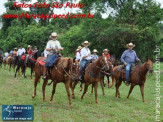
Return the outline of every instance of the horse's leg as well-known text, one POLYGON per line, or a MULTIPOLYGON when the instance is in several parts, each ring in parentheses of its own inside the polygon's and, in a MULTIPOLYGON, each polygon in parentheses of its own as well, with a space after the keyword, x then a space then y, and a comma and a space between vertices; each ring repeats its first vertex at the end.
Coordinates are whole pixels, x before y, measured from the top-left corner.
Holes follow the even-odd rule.
POLYGON ((130 89, 128 94, 127 99, 129 99, 129 95, 130 95, 135 85, 133 84, 131 84, 130 89))
POLYGON ((98 83, 97 81, 94 85, 95 93, 95 101, 98 105, 99 103, 97 97, 97 93, 98 83))
POLYGON ((51 103, 53 100, 53 96, 54 96, 57 83, 56 81, 53 81, 53 87, 52 94, 50 100, 51 103))
POLYGON ((80 91, 82 91, 82 83, 81 81, 80 87, 80 91))
POLYGON ((100 80, 100 84, 102 89, 103 95, 104 96, 105 96, 104 87, 103 82, 104 81, 100 80))
POLYGON ((118 97, 118 93, 119 85, 120 80, 119 82, 120 79, 116 79, 116 85, 115 83, 116 90, 115 97, 118 97))
POLYGON ((46 80, 48 79, 44 80, 42 87, 43 99, 44 102, 45 100, 45 90, 48 80, 46 80))
POLYGON ((40 76, 36 77, 35 76, 34 85, 34 93, 32 97, 33 98, 35 98, 36 94, 36 89, 38 81, 39 83, 40 76))
POLYGON ((31 74, 30 78, 32 79, 33 67, 32 65, 31 67, 31 74))
POLYGON ((69 105, 72 106, 72 104, 70 92, 69 88, 70 86, 70 81, 67 81, 65 84, 65 86, 69 100, 69 105))
POLYGON ((85 83, 84 91, 81 97, 82 100, 84 96, 87 91, 88 87, 88 84, 85 83))
POLYGON ((118 98, 120 98, 119 86, 120 87, 122 83, 122 80, 119 81, 118 90, 118 98))
MULTIPOLYGON (((75 86, 76 86, 78 82, 75 81, 71 88, 72 94, 72 98, 75 99, 75 95, 74 92, 75 86)), ((72 83, 71 82, 71 84, 72 84, 72 83)))
MULTIPOLYGON (((14 76, 16 79, 17 70, 18 72, 20 68, 19 64, 18 66, 17 64, 16 73, 15 71, 15 76, 14 76)), ((20 73, 21 72, 19 72, 19 73, 20 73)))
POLYGON ((110 85, 109 82, 110 84, 109 77, 107 74, 106 76, 108 83, 108 88, 110 88, 110 85))
POLYGON ((93 93, 93 90, 94 84, 92 84, 92 88, 91 93, 93 93))
POLYGON ((142 101, 145 102, 144 95, 144 83, 143 85, 139 85, 140 87, 142 97, 142 101))

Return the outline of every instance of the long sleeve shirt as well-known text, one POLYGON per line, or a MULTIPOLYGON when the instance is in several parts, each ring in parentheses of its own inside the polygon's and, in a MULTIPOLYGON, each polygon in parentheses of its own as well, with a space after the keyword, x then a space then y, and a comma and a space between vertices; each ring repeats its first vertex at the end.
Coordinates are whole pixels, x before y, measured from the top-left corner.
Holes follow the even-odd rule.
POLYGON ((18 49, 17 55, 20 56, 24 53, 24 55, 26 51, 23 47, 22 49, 18 49))
POLYGON ((57 52, 62 48, 59 41, 55 40, 56 41, 52 40, 49 40, 46 46, 46 49, 51 48, 56 48, 56 50, 46 51, 48 56, 49 55, 50 55, 57 52))
POLYGON ((83 49, 82 47, 80 54, 81 52, 81 58, 82 60, 84 56, 88 56, 88 57, 87 57, 83 59, 91 60, 92 59, 91 56, 89 56, 88 55, 92 53, 90 51, 88 47, 86 50, 85 46, 83 49))
POLYGON ((80 60, 81 59, 81 55, 80 52, 76 52, 75 56, 76 60, 80 60))
POLYGON ((135 63, 135 61, 139 60, 135 51, 133 50, 130 51, 129 49, 127 50, 125 50, 122 55, 121 58, 121 60, 124 64, 125 62, 128 63, 135 63))

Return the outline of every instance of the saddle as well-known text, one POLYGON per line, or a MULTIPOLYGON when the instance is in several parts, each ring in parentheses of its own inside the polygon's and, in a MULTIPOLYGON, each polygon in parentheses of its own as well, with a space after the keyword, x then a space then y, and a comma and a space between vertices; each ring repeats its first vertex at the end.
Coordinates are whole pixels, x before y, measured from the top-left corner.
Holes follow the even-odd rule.
POLYGON ((21 58, 23 60, 27 59, 26 58, 26 55, 22 55, 21 58))
MULTIPOLYGON (((44 58, 38 61, 40 65, 44 66, 46 62, 45 63, 46 57, 44 57, 44 58)), ((60 58, 60 55, 57 59, 56 64, 60 58)))
MULTIPOLYGON (((117 71, 124 73, 125 75, 126 71, 126 67, 127 66, 123 65, 117 69, 119 70, 117 71)), ((131 68, 130 72, 131 70, 131 73, 134 71, 136 64, 132 64, 131 68)))

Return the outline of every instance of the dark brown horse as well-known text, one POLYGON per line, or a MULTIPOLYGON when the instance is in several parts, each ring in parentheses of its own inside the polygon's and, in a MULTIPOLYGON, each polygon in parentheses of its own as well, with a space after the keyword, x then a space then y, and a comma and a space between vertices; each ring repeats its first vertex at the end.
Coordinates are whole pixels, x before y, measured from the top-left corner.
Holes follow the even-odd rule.
POLYGON ((98 104, 99 103, 97 99, 97 90, 98 84, 101 79, 100 80, 100 75, 101 71, 108 71, 111 65, 112 65, 111 63, 109 64, 107 60, 107 57, 103 55, 101 56, 94 62, 88 65, 88 66, 85 71, 84 80, 85 84, 84 91, 81 97, 82 100, 87 90, 89 85, 92 84, 95 90, 95 102, 98 104))
POLYGON ((3 58, 0 53, 0 66, 2 69, 3 58))
MULTIPOLYGON (((76 77, 76 76, 77 75, 72 72, 74 67, 73 66, 74 64, 72 59, 70 58, 60 58, 59 61, 57 61, 53 68, 51 70, 51 76, 49 76, 48 74, 47 79, 44 80, 42 87, 43 97, 43 101, 45 101, 45 89, 48 82, 48 79, 51 79, 53 82, 53 87, 52 94, 50 100, 52 103, 53 99, 53 98, 55 91, 57 83, 63 82, 65 85, 65 86, 69 100, 69 103, 71 107, 72 105, 72 100, 71 102, 70 92, 69 90, 71 81, 76 77)), ((36 63, 35 66, 35 72, 34 89, 34 93, 32 97, 34 98, 36 95, 36 91, 37 83, 38 83, 40 78, 43 73, 44 66, 40 65, 39 62, 39 61, 43 59, 43 57, 39 57, 41 58, 38 58, 36 63)))
MULTIPOLYGON (((129 96, 131 93, 133 89, 136 85, 139 85, 141 92, 143 102, 145 102, 144 95, 144 86, 146 79, 146 77, 148 70, 151 74, 153 71, 153 64, 151 60, 149 59, 147 59, 145 63, 142 65, 141 66, 139 65, 136 66, 133 72, 132 72, 130 77, 131 83, 130 89, 127 97, 128 100, 129 96)), ((125 73, 121 73, 121 72, 117 70, 123 65, 118 65, 120 66, 117 66, 113 68, 114 74, 113 78, 112 76, 113 81, 113 85, 116 80, 115 88, 116 86, 116 92, 115 97, 121 98, 120 97, 120 95, 119 88, 122 82, 123 81, 127 80, 125 78, 125 73)))

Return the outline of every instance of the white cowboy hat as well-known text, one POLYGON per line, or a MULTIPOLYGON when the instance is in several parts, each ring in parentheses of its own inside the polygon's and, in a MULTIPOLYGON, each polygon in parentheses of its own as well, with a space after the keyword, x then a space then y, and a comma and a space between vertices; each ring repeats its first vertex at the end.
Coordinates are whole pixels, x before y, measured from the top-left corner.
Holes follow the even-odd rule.
POLYGON ((30 45, 28 45, 28 47, 33 47, 30 45))
POLYGON ((93 52, 97 53, 98 51, 95 49, 91 52, 95 53, 93 52))
POLYGON ((78 49, 81 50, 82 48, 82 46, 78 46, 78 49))
POLYGON ((56 32, 52 32, 54 33, 51 33, 51 37, 58 37, 59 36, 56 32))
POLYGON ((91 44, 87 41, 85 41, 81 44, 83 45, 86 44, 90 45, 91 44))
POLYGON ((136 46, 132 43, 130 43, 126 45, 127 47, 130 46, 134 47, 136 46))
POLYGON ((108 49, 104 49, 103 52, 108 51, 106 52, 110 51, 108 49))

